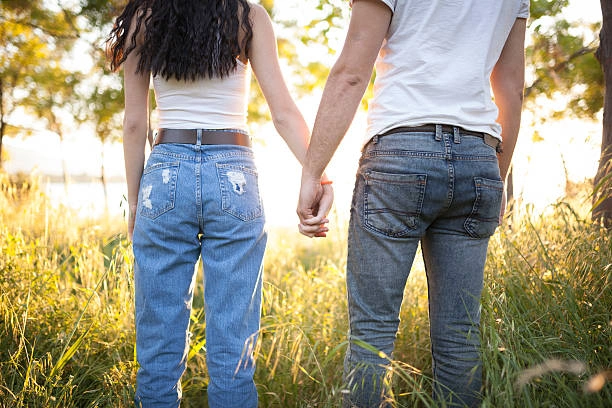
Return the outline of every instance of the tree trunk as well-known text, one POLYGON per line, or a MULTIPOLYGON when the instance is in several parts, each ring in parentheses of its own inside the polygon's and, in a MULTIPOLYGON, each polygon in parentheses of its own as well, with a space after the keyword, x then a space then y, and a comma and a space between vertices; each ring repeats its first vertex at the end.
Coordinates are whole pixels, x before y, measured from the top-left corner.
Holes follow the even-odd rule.
POLYGON ((594 199, 594 207, 592 213, 593 220, 601 223, 607 228, 612 228, 612 132, 612 2, 605 0, 601 0, 602 17, 602 28, 600 32, 600 45, 595 55, 600 62, 604 75, 605 91, 604 100, 603 127, 600 160, 597 173, 594 180, 594 186, 595 190, 594 199))

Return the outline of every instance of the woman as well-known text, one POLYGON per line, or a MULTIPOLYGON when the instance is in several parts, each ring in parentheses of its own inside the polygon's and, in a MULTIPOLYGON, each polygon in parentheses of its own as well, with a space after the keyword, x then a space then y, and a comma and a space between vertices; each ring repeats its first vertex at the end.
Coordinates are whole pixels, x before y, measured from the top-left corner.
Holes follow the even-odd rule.
MULTIPOLYGON (((302 161, 306 153, 309 130, 288 91, 280 71, 273 28, 265 9, 244 0, 131 0, 118 18, 110 36, 111 68, 124 67, 125 107, 124 130, 124 149, 130 213, 127 232, 133 240, 135 263, 135 298, 137 357, 139 364, 135 400, 138 406, 174 407, 179 405, 181 397, 180 379, 185 369, 189 344, 189 323, 193 292, 194 267, 201 255, 205 284, 206 345, 209 378, 208 397, 210 407, 257 407, 257 391, 253 380, 254 363, 251 351, 259 329, 262 279, 262 260, 266 243, 263 211, 258 189, 258 180, 246 124, 246 108, 251 66, 270 108, 275 127, 298 159, 302 161), (155 91, 160 127, 145 167, 145 146, 147 138, 148 94, 151 76, 155 91)), ((327 229, 323 222, 318 234, 323 237, 327 229)), ((321 211, 328 211, 330 203, 321 205, 321 211)))

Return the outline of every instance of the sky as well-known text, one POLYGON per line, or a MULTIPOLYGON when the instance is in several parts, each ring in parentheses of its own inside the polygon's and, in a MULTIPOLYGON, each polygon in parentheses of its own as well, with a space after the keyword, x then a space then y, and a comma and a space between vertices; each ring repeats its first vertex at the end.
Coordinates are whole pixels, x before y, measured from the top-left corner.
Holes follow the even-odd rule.
MULTIPOLYGON (((36 172, 44 176, 62 176, 61 156, 65 157, 68 170, 72 177, 83 176, 94 183, 72 183, 67 196, 61 183, 50 183, 45 187, 53 199, 64 201, 87 215, 99 213, 103 208, 102 186, 94 180, 100 175, 102 149, 104 148, 106 175, 111 181, 109 203, 110 211, 121 215, 126 204, 120 205, 125 194, 123 157, 121 144, 108 144, 104 146, 86 129, 69 133, 63 146, 56 135, 44 132, 25 139, 3 139, 9 154, 9 161, 4 164, 8 172, 36 172)), ((601 139, 601 123, 570 120, 531 126, 531 118, 526 113, 514 157, 515 175, 515 194, 520 194, 526 203, 531 203, 536 210, 542 211, 564 193, 566 171, 571 180, 577 182, 593 176, 596 171, 601 139), (537 130, 543 138, 543 142, 533 143, 531 135, 537 130)), ((300 166, 269 123, 252 131, 256 141, 254 148, 259 171, 260 186, 269 225, 292 225, 297 223, 295 208, 299 190, 300 166)), ((347 218, 365 119, 365 112, 358 112, 352 125, 326 172, 334 180, 335 206, 331 215, 341 221, 347 218)), ((572 0, 566 12, 570 18, 591 21, 601 21, 600 3, 596 0, 572 0)), ((296 101, 310 126, 314 123, 320 92, 296 101)), ((297 12, 300 0, 284 0, 277 3, 281 13, 289 14, 297 12)))

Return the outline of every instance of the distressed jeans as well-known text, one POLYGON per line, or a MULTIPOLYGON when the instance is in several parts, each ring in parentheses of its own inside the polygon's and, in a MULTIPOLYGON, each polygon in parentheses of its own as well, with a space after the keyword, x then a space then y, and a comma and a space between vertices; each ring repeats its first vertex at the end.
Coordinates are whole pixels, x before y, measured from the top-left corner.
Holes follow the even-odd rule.
POLYGON ((431 343, 434 383, 434 398, 443 406, 479 406, 482 380, 480 348, 480 300, 483 284, 483 274, 489 238, 497 228, 503 190, 495 150, 477 136, 463 134, 459 127, 445 133, 438 125, 436 131, 399 133, 376 137, 363 148, 352 202, 348 244, 347 285, 349 313, 349 344, 345 359, 345 383, 348 388, 344 400, 344 407, 383 407, 388 383, 389 366, 399 325, 399 312, 403 300, 404 288, 420 241, 427 276, 431 343))
POLYGON ((148 160, 141 181, 133 240, 135 263, 135 313, 138 368, 135 401, 138 407, 178 407, 181 399, 181 376, 185 370, 190 344, 189 324, 195 281, 195 267, 200 257, 203 265, 206 333, 206 359, 209 378, 207 393, 210 407, 256 408, 258 404, 258 395, 253 379, 255 365, 252 354, 259 327, 261 306, 262 262, 266 241, 263 210, 258 187, 258 178, 251 148, 229 145, 203 145, 199 144, 160 144, 155 146, 148 160))

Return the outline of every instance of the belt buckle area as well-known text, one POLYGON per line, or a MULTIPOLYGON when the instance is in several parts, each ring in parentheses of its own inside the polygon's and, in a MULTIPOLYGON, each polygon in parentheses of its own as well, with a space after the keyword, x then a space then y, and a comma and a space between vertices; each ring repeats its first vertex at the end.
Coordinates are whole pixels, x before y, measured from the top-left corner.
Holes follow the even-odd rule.
POLYGON ((247 134, 237 130, 229 129, 220 129, 216 130, 212 129, 173 129, 159 128, 154 145, 168 143, 191 144, 198 144, 197 138, 198 132, 202 135, 201 144, 206 145, 226 144, 243 146, 247 147, 251 146, 250 138, 247 134))

